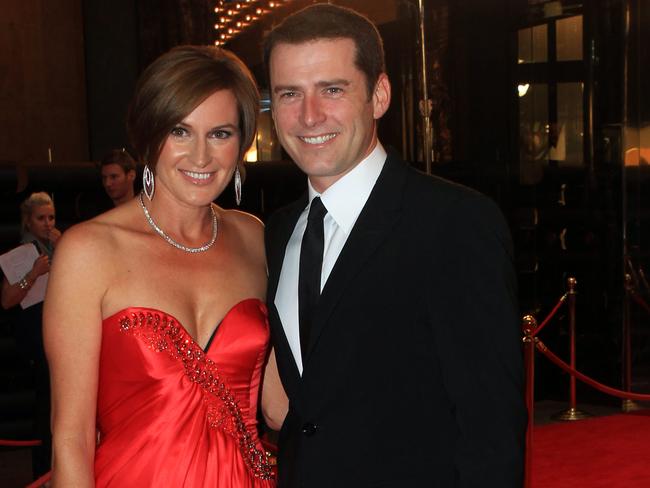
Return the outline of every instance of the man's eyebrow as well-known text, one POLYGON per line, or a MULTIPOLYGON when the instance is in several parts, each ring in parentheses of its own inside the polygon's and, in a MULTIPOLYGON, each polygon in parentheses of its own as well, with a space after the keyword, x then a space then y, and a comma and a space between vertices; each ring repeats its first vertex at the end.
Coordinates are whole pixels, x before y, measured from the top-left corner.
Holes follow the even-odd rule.
POLYGON ((299 87, 294 85, 278 85, 274 87, 273 92, 276 93, 283 91, 295 91, 299 90, 299 87))
POLYGON ((328 80, 324 80, 317 83, 316 86, 321 87, 325 87, 337 85, 349 86, 350 85, 350 81, 346 79, 340 78, 338 79, 328 80))
MULTIPOLYGON (((339 85, 348 86, 352 83, 348 80, 343 78, 336 78, 338 79, 327 80, 323 80, 316 83, 316 86, 320 88, 339 85)), ((278 93, 284 91, 299 91, 300 87, 296 85, 276 85, 273 90, 274 93, 278 93)))

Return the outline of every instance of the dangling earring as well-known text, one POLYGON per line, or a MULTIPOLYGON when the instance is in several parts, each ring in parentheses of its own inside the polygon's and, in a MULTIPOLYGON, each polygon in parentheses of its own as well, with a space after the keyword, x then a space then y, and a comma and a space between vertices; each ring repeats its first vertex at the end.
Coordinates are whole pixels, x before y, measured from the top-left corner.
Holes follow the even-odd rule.
POLYGON ((239 206, 241 202, 242 194, 242 185, 241 176, 239 168, 239 166, 237 165, 234 177, 234 183, 236 203, 239 206))
POLYGON ((153 173, 149 167, 146 164, 143 171, 143 190, 150 202, 154 195, 155 188, 154 177, 153 173))

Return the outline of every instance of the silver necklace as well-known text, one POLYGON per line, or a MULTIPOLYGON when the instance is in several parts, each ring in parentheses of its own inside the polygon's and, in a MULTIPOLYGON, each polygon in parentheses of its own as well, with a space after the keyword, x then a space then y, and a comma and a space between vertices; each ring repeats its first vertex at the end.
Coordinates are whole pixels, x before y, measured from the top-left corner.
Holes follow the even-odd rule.
POLYGON ((154 221, 144 203, 142 191, 139 196, 139 197, 140 205, 149 224, 155 232, 171 245, 180 250, 190 253, 197 253, 206 251, 211 247, 212 247, 216 240, 218 229, 218 222, 217 215, 212 204, 209 206, 212 214, 212 235, 210 241, 204 245, 199 247, 188 247, 175 241, 160 228, 154 221))

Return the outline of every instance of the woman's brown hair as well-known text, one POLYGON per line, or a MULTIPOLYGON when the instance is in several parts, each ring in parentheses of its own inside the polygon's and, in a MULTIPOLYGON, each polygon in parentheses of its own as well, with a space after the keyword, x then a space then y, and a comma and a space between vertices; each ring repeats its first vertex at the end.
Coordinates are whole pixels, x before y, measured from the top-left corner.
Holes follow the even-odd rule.
POLYGON ((217 47, 188 45, 174 48, 161 56, 148 66, 139 79, 127 116, 127 130, 138 161, 147 165, 154 171, 162 147, 171 130, 209 96, 218 90, 230 90, 236 98, 239 115, 240 143, 239 162, 255 138, 257 117, 259 110, 259 93, 252 74, 240 59, 229 51, 217 47))

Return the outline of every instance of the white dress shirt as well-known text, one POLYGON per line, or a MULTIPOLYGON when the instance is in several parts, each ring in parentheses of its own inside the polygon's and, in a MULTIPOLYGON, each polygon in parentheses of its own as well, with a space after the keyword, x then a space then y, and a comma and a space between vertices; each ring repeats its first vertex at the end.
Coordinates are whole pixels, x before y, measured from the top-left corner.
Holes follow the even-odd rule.
POLYGON ((378 141, 372 152, 355 167, 319 195, 308 180, 309 203, 300 216, 287 245, 274 302, 278 311, 282 324, 300 374, 303 370, 301 353, 299 328, 298 283, 301 242, 306 227, 311 201, 318 195, 328 212, 324 218, 324 252, 321 276, 321 291, 324 286, 378 178, 386 159, 386 152, 378 141))

